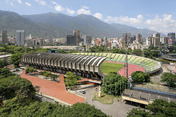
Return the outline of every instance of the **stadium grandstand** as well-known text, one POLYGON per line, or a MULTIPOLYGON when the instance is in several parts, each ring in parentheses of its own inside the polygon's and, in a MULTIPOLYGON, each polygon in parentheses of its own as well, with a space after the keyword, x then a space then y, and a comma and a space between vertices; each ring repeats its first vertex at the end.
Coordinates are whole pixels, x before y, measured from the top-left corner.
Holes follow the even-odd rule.
POLYGON ((47 53, 31 53, 24 55, 21 60, 22 64, 28 65, 38 69, 48 70, 50 71, 62 73, 66 73, 68 71, 74 72, 76 74, 84 77, 91 78, 98 80, 100 80, 103 78, 104 74, 101 72, 100 67, 100 66, 102 63, 107 57, 101 56, 97 57, 90 55, 83 55, 65 54, 47 53))
POLYGON ((141 104, 147 105, 152 103, 155 99, 160 99, 165 100, 169 102, 176 102, 176 100, 175 95, 172 95, 164 93, 159 93, 147 90, 139 91, 141 90, 135 90, 125 89, 122 95, 122 100, 127 101, 135 102, 141 104))
MULTIPOLYGON (((131 64, 137 65, 142 67, 144 68, 146 73, 152 74, 160 70, 161 69, 161 65, 160 62, 158 62, 154 60, 148 58, 132 55, 128 55, 128 63, 131 64)), ((124 62, 125 62, 126 55, 125 54, 109 53, 76 53, 74 54, 81 55, 96 56, 103 57, 107 57, 106 61, 124 62)))
POLYGON ((176 62, 176 54, 167 54, 162 56, 163 59, 171 61, 176 62))

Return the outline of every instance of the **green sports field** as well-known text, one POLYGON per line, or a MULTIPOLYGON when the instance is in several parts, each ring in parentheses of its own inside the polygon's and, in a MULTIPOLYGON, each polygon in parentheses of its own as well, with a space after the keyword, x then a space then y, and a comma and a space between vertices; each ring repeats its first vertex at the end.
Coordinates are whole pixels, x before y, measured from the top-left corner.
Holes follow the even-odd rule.
POLYGON ((122 68, 123 68, 123 64, 121 64, 109 63, 103 62, 100 67, 100 69, 103 73, 107 74, 111 72, 116 72, 122 68))

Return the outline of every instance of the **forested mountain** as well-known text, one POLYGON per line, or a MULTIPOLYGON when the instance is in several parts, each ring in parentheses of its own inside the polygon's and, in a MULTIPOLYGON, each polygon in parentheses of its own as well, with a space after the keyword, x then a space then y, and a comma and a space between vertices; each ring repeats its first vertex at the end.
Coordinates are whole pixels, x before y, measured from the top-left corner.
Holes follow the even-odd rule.
POLYGON ((115 28, 124 32, 122 33, 127 32, 134 34, 135 34, 139 33, 143 35, 144 37, 151 36, 151 34, 156 33, 156 31, 153 31, 146 28, 142 29, 137 28, 126 25, 114 23, 110 24, 115 28))
POLYGON ((145 36, 149 36, 155 32, 147 29, 140 29, 132 27, 126 25, 116 24, 109 24, 102 21, 92 16, 88 15, 69 16, 59 13, 50 13, 31 15, 24 15, 22 16, 16 13, 7 11, 0 11, 0 30, 6 30, 11 34, 15 35, 16 30, 25 30, 26 35, 32 34, 32 36, 39 36, 46 37, 44 36, 53 37, 66 37, 66 35, 71 34, 72 34, 73 30, 80 30, 82 36, 83 35, 90 35, 94 37, 121 37, 121 33, 128 32, 130 32, 134 34, 139 33, 143 34, 145 36))

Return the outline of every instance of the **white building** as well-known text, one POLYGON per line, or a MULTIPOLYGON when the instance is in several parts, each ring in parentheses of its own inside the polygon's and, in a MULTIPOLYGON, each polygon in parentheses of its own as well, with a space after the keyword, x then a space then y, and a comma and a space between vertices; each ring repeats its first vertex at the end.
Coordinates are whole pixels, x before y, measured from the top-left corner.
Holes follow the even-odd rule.
POLYGON ((17 30, 16 33, 16 45, 19 46, 24 46, 25 40, 25 35, 24 30, 17 30))

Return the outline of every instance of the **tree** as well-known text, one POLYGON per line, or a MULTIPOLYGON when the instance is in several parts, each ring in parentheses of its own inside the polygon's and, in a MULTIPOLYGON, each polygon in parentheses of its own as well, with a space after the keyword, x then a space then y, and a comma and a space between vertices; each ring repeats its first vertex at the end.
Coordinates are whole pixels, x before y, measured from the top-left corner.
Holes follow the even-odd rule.
POLYGON ((18 53, 15 54, 14 53, 11 57, 11 60, 14 65, 14 67, 19 67, 19 65, 22 54, 18 53))
POLYGON ((26 70, 25 69, 26 73, 30 73, 38 71, 33 68, 33 67, 28 67, 26 70))
POLYGON ((12 76, 13 75, 11 71, 9 69, 5 68, 0 68, 0 78, 9 77, 7 76, 12 76))
POLYGON ((0 52, 5 52, 6 50, 6 48, 4 47, 0 47, 0 52))
POLYGON ((135 71, 137 72, 133 72, 131 75, 133 82, 136 83, 142 84, 144 82, 149 82, 150 81, 150 77, 149 74, 145 73, 141 71, 135 71))
POLYGON ((128 117, 176 117, 176 103, 172 102, 170 102, 170 103, 164 100, 159 99, 155 99, 153 103, 146 106, 147 111, 148 109, 147 113, 146 110, 137 109, 133 109, 128 113, 128 117))
POLYGON ((64 79, 65 85, 71 88, 73 87, 71 86, 75 86, 73 85, 77 84, 78 80, 82 79, 80 78, 82 77, 78 76, 71 72, 67 72, 66 74, 66 78, 64 79))
POLYGON ((31 82, 26 79, 22 79, 22 78, 16 76, 12 76, 1 80, 0 78, 0 98, 1 96, 5 98, 5 99, 9 99, 12 98, 16 96, 21 99, 28 98, 28 99, 30 98, 34 98, 35 96, 35 89, 32 84, 31 82))
POLYGON ((52 73, 51 78, 53 81, 57 81, 55 80, 59 77, 57 75, 53 75, 52 73))
POLYGON ((114 48, 110 51, 113 53, 119 53, 121 51, 117 48, 114 48))
POLYGON ((140 49, 134 49, 133 52, 135 55, 140 56, 142 55, 142 50, 140 49))
POLYGON ((133 109, 129 112, 127 117, 151 117, 151 114, 148 112, 147 112, 144 110, 133 108, 135 109, 133 109))
POLYGON ((5 60, 0 60, 0 68, 2 68, 6 66, 7 65, 8 65, 7 61, 5 60))
POLYGON ((176 82, 176 75, 175 75, 171 73, 166 72, 162 74, 161 78, 161 82, 166 82, 168 86, 174 87, 176 82))
POLYGON ((124 77, 119 75, 119 74, 112 72, 110 73, 109 74, 105 76, 103 83, 103 91, 108 94, 113 95, 120 95, 127 86, 127 79, 124 77))
POLYGON ((95 107, 88 104, 82 103, 78 103, 74 104, 70 110, 70 112, 68 112, 68 117, 107 117, 106 113, 105 115, 101 110, 95 108, 95 107))
POLYGON ((2 117, 20 117, 18 116, 25 117, 108 117, 107 115, 100 110, 95 108, 95 107, 88 104, 82 103, 77 103, 70 107, 71 106, 62 106, 57 104, 53 104, 48 102, 41 102, 33 100, 24 100, 22 104, 16 97, 14 98, 6 101, 4 105, 4 107, 0 108, 0 112, 2 117))

